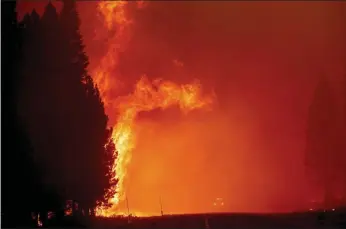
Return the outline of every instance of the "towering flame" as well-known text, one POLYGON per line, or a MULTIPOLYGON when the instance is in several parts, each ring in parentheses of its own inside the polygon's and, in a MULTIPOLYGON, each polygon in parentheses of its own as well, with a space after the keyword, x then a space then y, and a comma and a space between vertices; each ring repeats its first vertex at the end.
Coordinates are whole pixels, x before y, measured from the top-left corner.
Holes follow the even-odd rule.
MULTIPOLYGON (((113 164, 112 170, 114 177, 118 182, 116 186, 111 188, 110 192, 116 194, 107 201, 111 207, 100 205, 96 210, 97 215, 106 217, 124 213, 118 205, 126 199, 126 189, 124 182, 127 172, 127 167, 131 159, 131 154, 136 145, 136 134, 134 130, 136 117, 139 112, 148 111, 155 109, 165 109, 171 106, 178 106, 182 112, 187 113, 192 110, 208 108, 212 102, 212 96, 203 96, 200 83, 196 81, 190 84, 178 85, 172 82, 160 80, 150 81, 146 76, 142 76, 136 84, 132 93, 128 95, 119 97, 115 99, 111 97, 111 90, 116 90, 122 83, 113 75, 117 73, 118 56, 119 52, 125 49, 127 39, 129 35, 130 26, 132 22, 128 17, 126 9, 127 1, 102 1, 98 3, 98 9, 104 20, 106 29, 110 32, 115 31, 113 37, 109 38, 109 48, 99 65, 93 72, 94 79, 99 88, 105 107, 107 113, 117 113, 117 118, 116 123, 113 129, 112 138, 117 150, 117 157, 113 164)), ((137 7, 143 7, 143 2, 139 2, 137 7)))
POLYGON ((100 92, 106 107, 106 109, 111 105, 111 101, 110 92, 115 89, 115 87, 119 86, 120 82, 116 82, 116 78, 111 76, 112 72, 117 69, 118 60, 118 56, 119 52, 125 48, 126 44, 126 35, 128 35, 128 30, 131 23, 131 20, 128 19, 125 9, 127 2, 125 1, 100 1, 98 4, 98 10, 103 18, 105 30, 107 31, 106 35, 108 40, 108 48, 106 53, 101 60, 97 68, 93 70, 94 81, 99 87, 100 92), (113 31, 117 31, 113 33, 113 31))

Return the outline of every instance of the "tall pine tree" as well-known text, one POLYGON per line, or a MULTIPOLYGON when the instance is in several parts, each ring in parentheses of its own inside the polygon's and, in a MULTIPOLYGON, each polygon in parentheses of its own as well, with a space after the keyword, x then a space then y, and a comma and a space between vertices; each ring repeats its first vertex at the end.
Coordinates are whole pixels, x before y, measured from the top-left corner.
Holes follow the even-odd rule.
POLYGON ((64 6, 59 16, 55 8, 50 2, 46 7, 41 19, 34 13, 26 16, 23 22, 25 33, 24 66, 21 72, 23 76, 21 87, 20 105, 21 115, 32 141, 36 157, 45 172, 44 177, 46 187, 53 187, 59 194, 61 200, 73 199, 78 201, 87 213, 95 207, 97 200, 102 200, 106 190, 112 185, 109 181, 110 167, 113 155, 114 145, 110 140, 111 130, 107 129, 107 117, 97 87, 87 72, 88 59, 85 53, 81 35, 79 31, 80 22, 74 1, 64 1, 64 6))
POLYGON ((105 192, 105 189, 108 189, 110 184, 106 175, 109 171, 109 163, 112 155, 106 153, 105 146, 109 139, 111 131, 107 129, 107 123, 108 119, 105 113, 103 104, 98 90, 92 79, 88 74, 87 69, 88 63, 88 58, 85 52, 81 34, 79 30, 80 24, 80 20, 78 15, 75 1, 71 0, 65 0, 60 19, 63 30, 64 40, 68 46, 68 55, 66 59, 68 61, 66 69, 68 71, 65 75, 70 75, 73 83, 80 83, 82 92, 77 94, 77 89, 72 96, 79 105, 79 113, 75 122, 78 127, 78 136, 75 140, 78 148, 76 158, 84 158, 80 165, 80 169, 76 177, 80 183, 78 194, 78 199, 84 204, 85 208, 94 209, 97 200, 101 200, 105 192), (82 192, 87 189, 89 192, 82 192))
MULTIPOLYGON (((2 28, 1 39, 2 45, 2 78, 1 76, 2 84, 2 96, 1 96, 3 112, 2 113, 2 132, 7 134, 2 135, 2 158, 1 162, 2 190, 2 204, 1 208, 2 214, 2 226, 7 226, 11 227, 25 224, 25 219, 28 219, 28 210, 25 205, 23 209, 18 209, 18 205, 28 203, 25 199, 26 195, 20 188, 26 185, 26 180, 22 180, 21 175, 23 175, 24 170, 30 167, 24 160, 28 158, 28 144, 26 144, 25 139, 20 128, 16 112, 16 99, 18 76, 15 66, 20 61, 20 33, 16 18, 16 2, 1 2, 1 8, 2 18, 1 22, 2 28)), ((26 178, 30 178, 28 173, 26 178)))
MULTIPOLYGON (((2 54, 7 58, 2 58, 2 79, 3 93, 2 99, 4 108, 3 119, 3 130, 6 135, 6 139, 2 141, 2 182, 3 186, 2 193, 3 197, 2 208, 2 226, 8 227, 29 226, 32 221, 31 216, 32 211, 40 211, 45 208, 45 204, 49 202, 49 198, 45 198, 45 201, 41 201, 46 192, 45 188, 41 181, 41 172, 36 163, 28 132, 25 129, 19 107, 19 101, 21 89, 20 85, 23 83, 24 78, 19 69, 24 68, 25 58, 23 54, 27 36, 26 29, 18 25, 16 18, 16 1, 8 1, 6 2, 1 2, 3 15, 2 22, 2 44, 3 50, 2 54)), ((32 21, 29 15, 25 19, 29 25, 28 20, 32 21)))
POLYGON ((335 171, 333 167, 335 164, 335 153, 337 149, 336 126, 337 125, 335 117, 336 107, 332 92, 329 83, 325 77, 321 77, 314 94, 313 100, 310 106, 309 111, 307 135, 306 164, 311 179, 316 186, 324 192, 324 203, 326 207, 330 207, 332 205, 333 193, 332 195, 333 178, 335 178, 335 171))

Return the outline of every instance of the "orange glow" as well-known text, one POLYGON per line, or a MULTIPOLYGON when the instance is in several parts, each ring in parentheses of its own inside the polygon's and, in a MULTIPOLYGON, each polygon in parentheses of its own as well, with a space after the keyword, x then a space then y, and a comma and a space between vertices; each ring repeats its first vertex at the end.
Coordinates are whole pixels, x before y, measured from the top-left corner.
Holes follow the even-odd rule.
POLYGON ((102 1, 98 3, 98 10, 103 18, 104 22, 105 29, 110 32, 116 31, 112 37, 107 37, 107 39, 110 39, 109 46, 106 53, 101 60, 97 68, 92 70, 95 83, 99 86, 100 93, 106 106, 111 104, 111 100, 109 94, 111 90, 114 90, 118 83, 113 81, 116 81, 115 77, 111 77, 111 72, 117 67, 118 61, 118 54, 122 49, 126 33, 129 26, 131 22, 127 17, 125 9, 127 2, 125 1, 102 1))
MULTIPOLYGON (((320 74, 324 72, 335 90, 336 103, 341 104, 341 81, 344 77, 345 21, 339 3, 329 1, 310 4, 300 2, 250 3, 246 1, 205 2, 175 1, 100 1, 78 1, 77 5, 81 20, 80 30, 90 62, 88 70, 99 88, 117 147, 122 150, 113 170, 123 169, 124 175, 117 174, 114 178, 123 177, 118 186, 108 191, 123 190, 110 199, 111 207, 98 206, 96 214, 103 216, 131 214, 137 216, 161 215, 174 214, 220 212, 243 212, 266 213, 315 210, 323 208, 324 189, 317 180, 311 180, 305 164, 308 112, 320 74), (198 109, 185 115, 181 115, 180 102, 175 99, 170 105, 150 111, 150 106, 154 107, 168 97, 166 92, 157 85, 170 84, 173 91, 180 91, 187 87, 180 85, 192 82, 194 77, 200 81, 192 84, 204 102, 201 86, 207 91, 214 88, 216 95, 211 112, 198 109), (158 77, 164 81, 154 81, 158 77), (144 73, 148 76, 140 78, 144 73)), ((29 1, 19 0, 19 13, 22 17, 35 8, 41 16, 48 1, 29 1)), ((335 188, 335 198, 340 199, 346 188, 332 181, 335 188)), ((337 180, 345 180, 341 167, 337 180)), ((346 161, 340 156, 339 162, 346 161)), ((59 11, 58 2, 54 1, 59 11)), ((175 92, 175 98, 180 96, 175 92)))
MULTIPOLYGON (((178 85, 173 82, 158 80, 150 82, 146 76, 142 76, 135 86, 133 93, 113 99, 110 95, 110 90, 116 90, 120 83, 112 73, 116 70, 118 62, 118 52, 123 49, 122 45, 125 45, 127 33, 130 25, 132 21, 128 19, 126 12, 126 1, 117 1, 107 2, 103 1, 98 4, 98 9, 104 18, 105 27, 110 31, 115 30, 116 35, 111 38, 111 42, 105 55, 101 60, 99 66, 94 72, 94 79, 100 90, 102 98, 108 112, 117 113, 118 117, 113 128, 112 138, 115 144, 117 152, 117 157, 113 165, 112 170, 114 174, 113 179, 118 181, 116 186, 107 191, 116 194, 107 201, 112 207, 107 207, 101 204, 96 210, 96 215, 109 217, 115 215, 123 215, 125 211, 119 210, 118 205, 126 199, 126 189, 124 183, 127 173, 127 169, 131 159, 131 155, 136 146, 136 136, 135 127, 136 123, 135 119, 139 112, 157 109, 165 109, 172 106, 178 106, 181 111, 185 114, 193 110, 209 108, 213 100, 212 96, 203 96, 201 86, 197 80, 190 84, 178 85)), ((136 212, 131 211, 132 214, 138 216, 153 215, 148 213, 136 212)), ((145 5, 141 2, 136 6, 140 8, 145 5)), ((184 65, 179 61, 180 66, 184 65)))
MULTIPOLYGON (((113 132, 112 137, 119 155, 113 165, 114 179, 118 180, 118 184, 109 191, 117 193, 109 201, 113 206, 113 208, 107 208, 101 207, 97 209, 97 215, 110 216, 116 213, 116 208, 119 203, 120 202, 125 200, 126 191, 124 187, 124 182, 127 172, 127 167, 131 159, 131 153, 134 149, 136 145, 136 134, 134 131, 135 119, 138 113, 142 111, 149 111, 157 108, 164 109, 174 105, 178 105, 182 112, 187 113, 195 109, 208 108, 212 101, 212 97, 203 97, 201 94, 201 89, 199 84, 195 83, 179 86, 171 82, 163 81, 165 82, 157 81, 152 83, 148 81, 146 77, 142 77, 138 82, 133 93, 127 96, 119 97, 115 103, 119 116, 118 120, 113 132)), ((136 215, 141 215, 141 213, 137 213, 136 215)))

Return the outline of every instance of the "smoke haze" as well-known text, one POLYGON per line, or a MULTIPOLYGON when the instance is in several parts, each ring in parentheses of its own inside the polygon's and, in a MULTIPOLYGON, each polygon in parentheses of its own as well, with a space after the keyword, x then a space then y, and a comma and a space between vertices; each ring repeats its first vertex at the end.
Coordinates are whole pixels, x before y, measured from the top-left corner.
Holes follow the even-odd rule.
MULTIPOLYGON (((129 6, 129 13, 133 21, 124 51, 119 55, 119 63, 112 77, 118 77, 125 85, 121 93, 115 91, 113 96, 128 93, 142 74, 146 74, 150 79, 161 78, 184 84, 198 78, 206 92, 214 91, 217 99, 211 111, 197 111, 183 116, 174 108, 164 111, 145 112, 140 114, 136 121, 137 143, 125 182, 130 209, 142 212, 160 212, 160 196, 164 212, 183 213, 222 211, 264 212, 289 211, 305 208, 306 199, 313 192, 308 190, 304 167, 305 133, 308 108, 319 76, 323 72, 334 83, 335 93, 339 93, 338 84, 345 73, 346 33, 346 2, 179 2, 147 2, 143 9, 136 9, 133 2, 129 6), (223 198, 224 206, 213 206, 215 198, 223 198)), ((102 29, 98 29, 102 22, 98 19, 95 2, 80 2, 79 7, 86 50, 90 58, 90 72, 97 66, 109 46, 108 40, 100 40, 102 29)), ((18 7, 20 16, 36 7, 41 12, 43 3, 21 1, 18 7)), ((117 113, 108 112, 112 123, 116 119, 117 113)))

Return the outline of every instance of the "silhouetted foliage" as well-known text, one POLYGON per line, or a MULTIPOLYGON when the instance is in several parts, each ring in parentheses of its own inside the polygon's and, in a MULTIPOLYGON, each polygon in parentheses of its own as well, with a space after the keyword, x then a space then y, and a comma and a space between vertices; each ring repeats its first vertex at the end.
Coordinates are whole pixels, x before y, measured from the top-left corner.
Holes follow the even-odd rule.
POLYGON ((110 165, 114 155, 108 151, 115 149, 110 140, 111 130, 107 129, 108 118, 105 114, 104 107, 98 90, 92 79, 87 73, 88 60, 79 30, 80 22, 74 1, 64 1, 64 6, 59 16, 53 4, 48 3, 41 18, 34 12, 30 15, 26 15, 22 22, 25 36, 23 66, 21 70, 22 81, 21 79, 20 114, 30 135, 35 154, 45 172, 44 176, 45 184, 58 192, 61 200, 69 199, 78 201, 86 213, 95 208, 97 201, 103 199, 105 192, 111 185, 109 181, 110 165))
POLYGON ((108 118, 105 114, 104 107, 99 92, 92 79, 87 72, 88 58, 84 50, 84 47, 79 29, 80 25, 80 20, 77 11, 75 1, 65 0, 60 19, 63 33, 62 40, 67 44, 67 66, 65 75, 70 77, 71 85, 75 84, 75 88, 70 98, 75 98, 79 108, 79 112, 74 123, 78 131, 77 135, 78 137, 73 140, 78 148, 76 158, 84 158, 81 164, 82 168, 77 172, 75 177, 78 183, 78 188, 76 193, 76 197, 82 204, 85 208, 94 209, 97 200, 101 200, 104 194, 104 190, 109 188, 109 183, 106 177, 107 169, 108 168, 104 161, 108 161, 105 151, 105 146, 108 140, 109 134, 107 127, 108 118), (82 86, 78 91, 77 86, 82 86))
MULTIPOLYGON (((21 118, 17 113, 18 105, 17 100, 20 90, 19 86, 23 79, 19 70, 22 66, 23 62, 23 57, 22 52, 25 39, 25 35, 17 22, 16 5, 16 1, 9 1, 5 2, 1 2, 2 6, 2 55, 6 58, 2 58, 2 104, 3 106, 2 119, 3 136, 2 145, 2 226, 8 227, 27 226, 32 223, 31 214, 32 211, 40 211, 46 208, 54 194, 47 191, 49 187, 45 188, 41 182, 41 176, 42 172, 36 163, 36 158, 34 157, 33 150, 28 134, 23 125, 21 118), (48 192, 52 196, 46 196, 48 192)), ((30 19, 26 16, 25 20, 30 19)))
POLYGON ((326 205, 330 205, 333 197, 332 194, 333 190, 333 182, 337 176, 335 166, 338 164, 337 151, 338 144, 337 139, 337 133, 336 106, 332 91, 326 78, 322 77, 319 82, 315 91, 312 103, 309 109, 307 136, 306 165, 312 179, 320 188, 324 190, 326 205))
POLYGON ((15 103, 16 91, 15 86, 18 79, 16 73, 15 64, 19 57, 19 51, 20 43, 19 30, 17 26, 15 7, 16 7, 16 2, 1 2, 1 10, 2 18, 1 22, 2 30, 1 39, 2 45, 2 56, 7 58, 2 58, 2 78, 2 97, 1 95, 2 103, 2 158, 1 162, 2 176, 2 225, 11 226, 19 225, 13 221, 17 216, 19 221, 24 220, 26 211, 23 208, 21 211, 17 211, 18 205, 23 198, 19 195, 24 191, 18 191, 21 182, 20 175, 23 171, 22 167, 27 167, 22 160, 26 156, 24 152, 25 148, 24 144, 18 147, 18 143, 24 143, 21 137, 19 127, 16 116, 16 107, 15 103), (6 139, 4 139, 4 133, 6 133, 6 139))
POLYGON ((116 159, 117 155, 116 148, 112 138, 112 133, 113 129, 109 129, 107 139, 107 143, 105 146, 105 151, 106 153, 104 158, 103 159, 103 166, 104 164, 102 171, 106 176, 106 180, 101 181, 106 183, 101 184, 104 187, 106 187, 104 191, 105 191, 104 196, 99 201, 104 203, 106 207, 108 203, 105 201, 107 200, 114 196, 115 192, 115 189, 109 190, 110 187, 115 187, 116 183, 117 184, 118 180, 115 179, 113 171, 113 161, 116 159), (116 155, 114 154, 116 151, 116 155))

